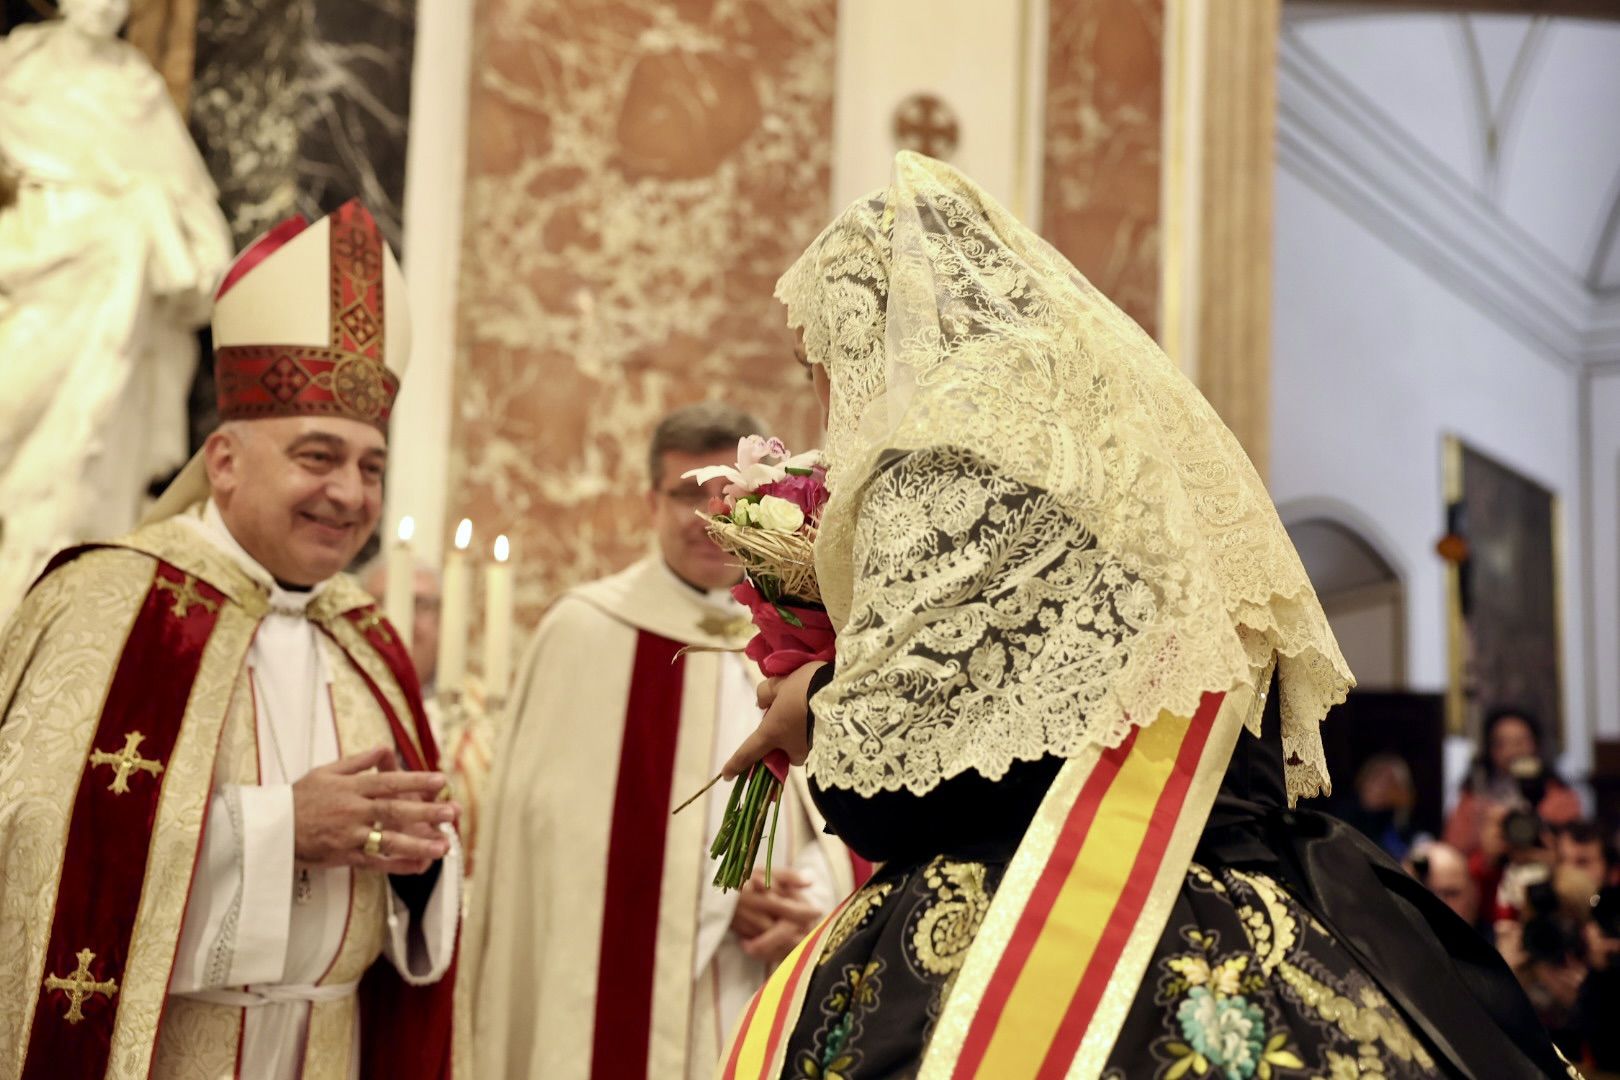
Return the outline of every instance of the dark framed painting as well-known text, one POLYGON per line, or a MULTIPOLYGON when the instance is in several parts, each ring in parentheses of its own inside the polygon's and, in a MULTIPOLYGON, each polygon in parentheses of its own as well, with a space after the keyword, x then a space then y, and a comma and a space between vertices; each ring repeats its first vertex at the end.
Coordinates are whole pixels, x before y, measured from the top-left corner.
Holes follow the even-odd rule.
POLYGON ((1441 547, 1449 562, 1450 684, 1447 699, 1447 727, 1454 734, 1476 735, 1485 712, 1498 707, 1521 708, 1534 715, 1548 752, 1556 754, 1564 743, 1564 673, 1562 669, 1561 504, 1557 494, 1508 466, 1450 436, 1445 445, 1447 536, 1441 547))

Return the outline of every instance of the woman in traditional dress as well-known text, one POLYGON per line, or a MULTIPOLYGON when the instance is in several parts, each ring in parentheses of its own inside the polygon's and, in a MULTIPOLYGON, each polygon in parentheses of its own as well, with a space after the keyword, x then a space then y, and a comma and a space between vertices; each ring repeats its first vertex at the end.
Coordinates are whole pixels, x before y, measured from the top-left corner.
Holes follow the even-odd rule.
POLYGON ((902 152, 889 189, 852 204, 778 283, 825 406, 830 489, 816 554, 821 592, 839 632, 836 663, 810 666, 761 688, 767 717, 726 767, 733 776, 775 746, 804 761, 829 825, 880 869, 771 978, 735 1037, 724 1075, 853 1080, 898 1077, 1530 1077, 1567 1072, 1503 964, 1453 914, 1352 829, 1292 806, 1329 788, 1318 724, 1353 684, 1314 593, 1253 466, 1213 410, 1152 341, 1055 251, 953 168, 902 152))

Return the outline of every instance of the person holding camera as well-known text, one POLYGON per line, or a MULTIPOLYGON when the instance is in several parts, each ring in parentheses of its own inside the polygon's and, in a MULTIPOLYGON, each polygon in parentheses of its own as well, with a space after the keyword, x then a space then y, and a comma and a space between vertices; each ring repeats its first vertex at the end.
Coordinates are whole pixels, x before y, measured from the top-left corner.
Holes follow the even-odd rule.
POLYGON ((1538 847, 1513 851, 1498 894, 1498 919, 1494 927, 1498 947, 1536 1007, 1540 1019, 1563 1049, 1605 1072, 1620 1070, 1620 1038, 1614 1029, 1613 1018, 1620 1015, 1620 887, 1616 887, 1616 862, 1594 823, 1579 820, 1553 833, 1538 847))
POLYGON ((1498 707, 1487 715, 1482 736, 1483 748, 1463 785, 1457 804, 1446 822, 1443 839, 1474 862, 1483 849, 1488 860, 1498 862, 1514 848, 1538 847, 1543 828, 1564 826, 1580 818, 1583 811, 1578 796, 1545 762, 1536 720, 1527 709, 1498 707))

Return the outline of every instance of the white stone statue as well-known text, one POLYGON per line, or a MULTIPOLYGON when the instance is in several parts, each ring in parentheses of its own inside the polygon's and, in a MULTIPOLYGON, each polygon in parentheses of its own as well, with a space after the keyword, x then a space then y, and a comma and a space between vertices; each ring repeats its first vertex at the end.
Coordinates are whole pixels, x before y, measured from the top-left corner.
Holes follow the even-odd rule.
POLYGON ((128 0, 60 0, 61 20, 19 27, 0 40, 0 170, 17 189, 10 205, 0 206, 0 620, 6 618, 50 554, 69 543, 123 533, 135 524, 147 484, 187 459, 187 393, 197 360, 193 330, 207 320, 213 289, 233 252, 215 188, 160 75, 135 47, 115 36, 128 14, 128 0))

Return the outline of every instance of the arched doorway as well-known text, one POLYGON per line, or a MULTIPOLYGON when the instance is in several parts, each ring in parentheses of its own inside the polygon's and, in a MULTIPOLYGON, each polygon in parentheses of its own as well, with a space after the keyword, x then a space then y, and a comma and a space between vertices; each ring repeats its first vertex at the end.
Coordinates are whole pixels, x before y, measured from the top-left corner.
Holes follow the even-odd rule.
POLYGON ((1288 530, 1344 654, 1361 690, 1401 690, 1406 688, 1405 606, 1403 582, 1393 566, 1364 535, 1335 517, 1312 514, 1287 523, 1288 530))

